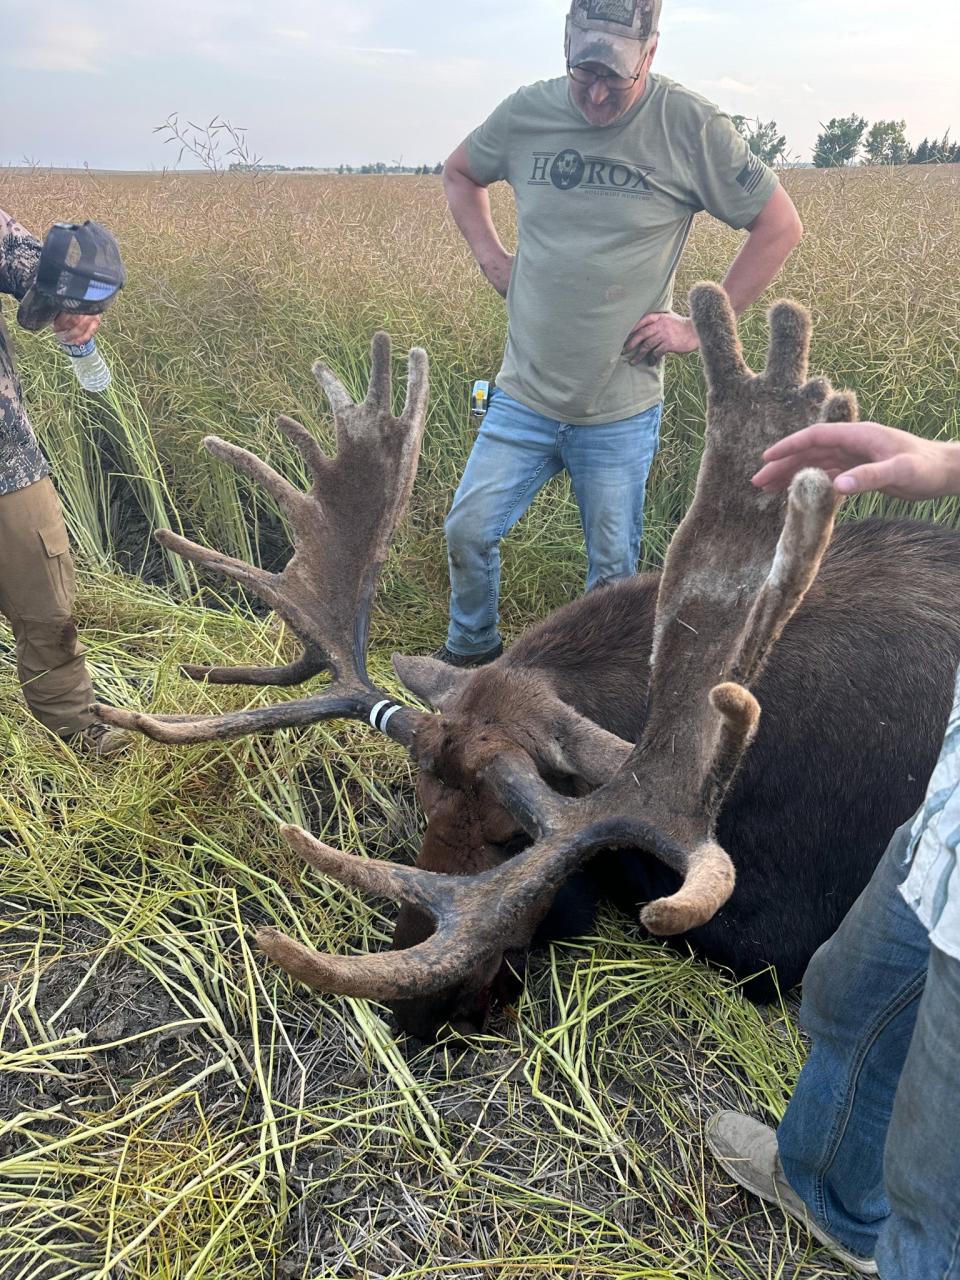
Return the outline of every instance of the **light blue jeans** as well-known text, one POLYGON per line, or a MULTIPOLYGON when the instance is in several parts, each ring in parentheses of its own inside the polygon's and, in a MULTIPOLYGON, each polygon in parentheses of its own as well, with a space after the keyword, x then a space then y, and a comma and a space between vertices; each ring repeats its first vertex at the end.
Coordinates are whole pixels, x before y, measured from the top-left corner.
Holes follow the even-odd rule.
POLYGON ((662 403, 630 419, 602 426, 581 427, 554 421, 495 390, 445 524, 451 586, 448 648, 462 656, 487 652, 499 642, 500 541, 528 509, 539 490, 556 474, 568 470, 581 517, 588 559, 587 589, 635 574, 640 553, 646 480, 658 447, 662 403))
POLYGON ((835 935, 814 956, 804 981, 801 1023, 812 1039, 812 1050, 778 1134, 781 1161, 788 1180, 823 1227, 850 1250, 863 1257, 875 1257, 882 1280, 958 1280, 960 1276, 960 961, 931 946, 925 929, 897 890, 905 876, 910 827, 909 823, 897 832, 875 875, 835 935))

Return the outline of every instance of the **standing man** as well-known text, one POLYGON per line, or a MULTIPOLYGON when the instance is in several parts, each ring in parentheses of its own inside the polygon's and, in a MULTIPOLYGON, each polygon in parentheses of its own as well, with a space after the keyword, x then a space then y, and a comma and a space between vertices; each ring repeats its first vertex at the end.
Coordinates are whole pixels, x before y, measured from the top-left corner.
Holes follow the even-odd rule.
MULTIPOLYGON (((128 746, 129 735, 95 721, 90 711, 94 696, 74 615, 75 586, 74 569, 60 504, 50 478, 49 467, 38 446, 26 414, 3 320, 0 314, 0 611, 8 620, 15 636, 18 673, 28 707, 39 722, 78 750, 106 757, 128 746)), ((22 300, 31 320, 50 318, 60 341, 80 346, 92 337, 100 324, 100 315, 61 313, 46 318, 39 314, 48 304, 33 292, 42 245, 8 214, 0 210, 0 292, 22 300)))
MULTIPOLYGON (((705 1139, 720 1163, 738 1183, 803 1223, 826 1248, 855 1271, 889 1280, 960 1280, 960 771, 960 679, 941 754, 920 812, 896 833, 874 876, 834 936, 814 955, 804 979, 801 1023, 811 1040, 811 1051, 783 1120, 777 1131, 746 1115, 723 1111, 710 1119, 705 1139)), ((816 425, 774 444, 753 483, 771 494, 787 487, 796 473, 808 467, 824 468, 841 496, 871 491, 902 499, 921 500, 960 494, 960 443, 920 439, 874 422, 816 425)))
POLYGON ((445 191, 454 217, 487 279, 508 300, 509 336, 497 387, 446 522, 451 582, 450 624, 446 643, 434 656, 460 667, 492 662, 503 649, 498 631, 499 543, 550 477, 567 469, 580 510, 588 558, 587 589, 634 574, 638 565, 646 479, 658 445, 663 393, 662 357, 692 352, 698 345, 692 322, 672 311, 673 279, 695 215, 702 210, 750 234, 723 282, 737 313, 742 312, 768 287, 803 234, 797 211, 775 176, 750 150, 728 117, 703 98, 650 71, 657 48, 661 0, 573 0, 566 31, 567 76, 521 89, 502 104, 451 156, 444 169, 445 191), (487 187, 500 179, 512 185, 518 208, 519 242, 516 258, 505 250, 493 225, 487 187))

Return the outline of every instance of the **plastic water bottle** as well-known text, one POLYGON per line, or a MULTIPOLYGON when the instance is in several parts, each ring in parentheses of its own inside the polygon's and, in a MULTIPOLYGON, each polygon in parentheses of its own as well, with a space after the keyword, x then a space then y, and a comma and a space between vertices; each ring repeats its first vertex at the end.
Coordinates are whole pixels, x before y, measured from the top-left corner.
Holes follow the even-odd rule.
POLYGON ((70 362, 79 383, 87 392, 103 393, 111 383, 111 373, 97 348, 95 340, 91 338, 85 344, 79 345, 61 344, 65 352, 70 358, 70 362))

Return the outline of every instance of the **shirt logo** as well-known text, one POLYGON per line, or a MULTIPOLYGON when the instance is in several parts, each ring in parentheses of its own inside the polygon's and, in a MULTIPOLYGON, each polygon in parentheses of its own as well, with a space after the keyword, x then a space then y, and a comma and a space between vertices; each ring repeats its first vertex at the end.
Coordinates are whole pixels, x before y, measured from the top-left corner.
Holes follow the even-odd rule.
POLYGON ((604 195, 626 195, 643 198, 649 195, 652 189, 648 179, 655 170, 650 164, 646 166, 602 156, 584 155, 571 147, 556 153, 534 153, 532 170, 528 185, 554 188, 563 192, 581 189, 592 194, 604 195))
POLYGON ((586 0, 585 6, 585 16, 588 20, 609 21, 632 27, 635 19, 638 0, 586 0))
POLYGON ((549 171, 550 180, 559 190, 566 191, 578 187, 583 179, 586 165, 583 156, 577 151, 573 149, 567 149, 556 155, 549 171))

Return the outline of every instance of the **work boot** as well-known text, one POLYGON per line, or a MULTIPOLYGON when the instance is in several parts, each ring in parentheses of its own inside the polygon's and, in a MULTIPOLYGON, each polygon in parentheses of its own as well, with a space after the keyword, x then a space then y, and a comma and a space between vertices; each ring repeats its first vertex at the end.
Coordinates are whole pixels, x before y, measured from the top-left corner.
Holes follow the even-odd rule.
POLYGON ((503 652, 503 644, 499 643, 489 650, 479 654, 465 655, 459 654, 451 650, 444 644, 429 656, 456 668, 465 669, 474 668, 489 664, 499 658, 503 652))
POLYGON ((750 1117, 731 1111, 722 1111, 709 1120, 705 1132, 706 1143, 720 1165, 739 1185, 801 1223, 816 1240, 833 1256, 859 1274, 878 1275, 876 1262, 851 1253, 813 1220, 806 1205, 789 1184, 781 1166, 775 1130, 750 1117))
POLYGON ((112 727, 98 720, 67 739, 68 744, 77 754, 90 755, 99 758, 109 758, 128 750, 133 744, 134 736, 126 730, 112 727))

